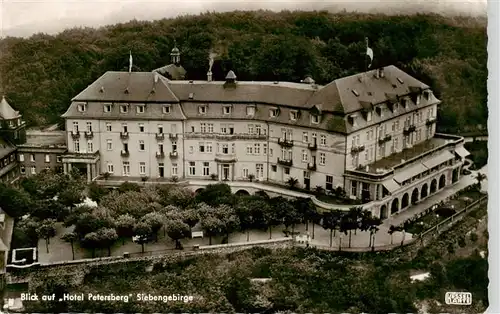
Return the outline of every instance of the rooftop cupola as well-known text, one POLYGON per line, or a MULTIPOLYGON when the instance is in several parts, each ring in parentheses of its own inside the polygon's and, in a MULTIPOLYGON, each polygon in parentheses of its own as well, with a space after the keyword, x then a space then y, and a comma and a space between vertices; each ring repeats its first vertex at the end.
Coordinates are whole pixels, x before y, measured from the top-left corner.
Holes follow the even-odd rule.
POLYGON ((237 77, 234 72, 235 71, 230 70, 227 74, 225 78, 227 84, 228 83, 235 83, 237 78, 237 77))
POLYGON ((301 83, 308 84, 312 85, 313 83, 314 85, 315 81, 310 75, 307 75, 302 81, 301 79, 301 83))
POLYGON ((177 47, 175 43, 174 45, 174 48, 172 50, 170 56, 171 54, 171 62, 176 65, 179 65, 180 63, 180 51, 177 47))

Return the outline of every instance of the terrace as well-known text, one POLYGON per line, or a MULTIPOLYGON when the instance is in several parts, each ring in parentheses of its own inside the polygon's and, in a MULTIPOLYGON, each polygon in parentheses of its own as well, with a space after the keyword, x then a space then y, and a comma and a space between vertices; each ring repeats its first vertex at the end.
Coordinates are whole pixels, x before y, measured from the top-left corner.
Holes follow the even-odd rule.
POLYGON ((461 138, 456 136, 440 135, 436 133, 436 136, 430 139, 399 152, 386 157, 367 165, 362 166, 353 171, 359 173, 381 175, 386 174, 396 168, 403 167, 405 163, 412 161, 419 158, 423 158, 430 154, 432 151, 436 151, 442 149, 450 144, 456 144, 461 138))

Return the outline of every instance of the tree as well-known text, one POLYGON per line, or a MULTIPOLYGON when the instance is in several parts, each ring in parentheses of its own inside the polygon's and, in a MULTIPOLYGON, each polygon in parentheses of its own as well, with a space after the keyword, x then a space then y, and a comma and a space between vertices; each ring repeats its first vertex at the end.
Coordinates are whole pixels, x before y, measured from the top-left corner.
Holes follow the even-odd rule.
POLYGON ((223 233, 225 227, 224 222, 213 214, 209 214, 209 215, 204 216, 201 221, 201 226, 203 230, 209 237, 209 245, 212 245, 212 237, 223 233))
POLYGON ((132 216, 128 214, 124 214, 126 215, 121 215, 117 217, 116 222, 116 230, 119 237, 122 238, 122 243, 124 246, 125 242, 126 237, 127 238, 131 238, 134 234, 134 227, 136 223, 136 219, 132 216))
POLYGON ((136 192, 140 192, 141 190, 141 189, 140 185, 126 181, 127 182, 122 183, 118 189, 118 192, 121 193, 125 193, 131 191, 136 192))
POLYGON ((166 231, 168 236, 175 242, 175 248, 177 249, 181 249, 181 245, 180 240, 182 239, 190 236, 190 226, 181 220, 177 219, 174 220, 167 220, 165 224, 166 231))
POLYGON ((233 207, 226 205, 221 205, 216 208, 214 214, 221 220, 223 227, 222 231, 226 236, 228 243, 229 241, 229 234, 239 229, 240 227, 240 223, 239 218, 236 213, 233 207))
POLYGON ((247 243, 249 240, 250 234, 250 230, 253 226, 253 222, 254 222, 252 214, 252 209, 250 206, 253 204, 247 202, 243 202, 239 201, 235 206, 235 212, 238 217, 240 224, 240 228, 247 233, 247 243))
POLYGON ((348 215, 350 215, 352 222, 352 226, 356 236, 356 232, 358 228, 362 230, 364 228, 363 224, 365 216, 366 217, 372 216, 370 212, 364 211, 362 207, 351 207, 349 210, 348 215))
POLYGON ((112 228, 103 228, 97 231, 97 233, 100 247, 103 247, 108 249, 108 256, 111 256, 111 247, 115 242, 118 238, 118 236, 116 230, 112 228))
POLYGON ((292 226, 292 234, 294 231, 295 224, 299 223, 302 220, 300 215, 297 209, 293 206, 291 202, 287 200, 283 200, 283 201, 277 204, 276 205, 275 209, 277 213, 278 216, 281 217, 281 221, 283 222, 285 226, 285 230, 288 231, 288 227, 292 226))
POLYGON ((350 211, 346 213, 341 217, 340 226, 340 231, 345 234, 349 236, 349 249, 351 246, 351 242, 352 230, 356 229, 358 225, 358 223, 355 219, 357 218, 353 215, 353 211, 350 211))
POLYGON ((234 199, 232 194, 231 189, 227 184, 221 183, 215 184, 210 184, 206 186, 206 188, 201 191, 197 194, 195 198, 196 202, 201 203, 205 203, 211 206, 217 206, 223 204, 234 204, 234 199))
POLYGON ((48 254, 49 252, 49 240, 56 235, 55 220, 51 219, 46 219, 48 220, 42 221, 41 225, 37 228, 37 234, 39 238, 42 238, 46 240, 46 249, 48 254))
POLYGON ((91 250, 92 254, 92 258, 96 257, 95 256, 95 251, 99 244, 100 239, 98 234, 96 233, 98 232, 90 232, 83 237, 82 243, 84 247, 92 249, 91 250))
POLYGON ((66 187, 62 189, 58 195, 58 201, 62 204, 69 207, 73 207, 77 204, 81 204, 84 199, 85 198, 83 193, 84 191, 84 187, 80 185, 75 185, 71 185, 66 187))
POLYGON ((278 226, 282 221, 281 217, 279 217, 271 198, 269 205, 263 208, 263 214, 264 220, 266 223, 267 227, 269 230, 269 239, 272 239, 272 229, 274 226, 278 226))
POLYGON ((303 219, 304 222, 306 226, 306 231, 308 231, 309 222, 312 221, 313 217, 317 214, 317 210, 314 204, 311 200, 312 199, 302 198, 298 198, 293 201, 294 208, 295 207, 299 214, 303 219))
POLYGON ((379 231, 379 227, 382 223, 381 219, 377 217, 372 217, 370 212, 370 217, 366 219, 364 223, 365 223, 366 228, 369 232, 370 236, 369 246, 371 246, 373 250, 374 249, 375 243, 375 234, 379 231))
POLYGON ((298 184, 298 179, 291 177, 287 180, 287 185, 292 189, 296 188, 298 184))
POLYGON ((196 226, 200 220, 200 216, 196 209, 192 208, 189 208, 181 212, 182 221, 188 225, 191 233, 192 228, 196 226))
POLYGON ((89 212, 85 212, 76 219, 74 232, 78 234, 81 239, 87 234, 98 230, 104 228, 113 228, 115 222, 110 213, 108 209, 101 207, 91 209, 93 210, 89 212))
POLYGON ((330 230, 330 247, 332 247, 333 243, 334 231, 338 228, 340 227, 340 223, 345 215, 342 211, 338 210, 332 210, 334 211, 330 211, 323 213, 322 222, 322 227, 325 229, 330 230))
POLYGON ((102 198, 103 197, 109 193, 109 190, 105 188, 93 181, 89 184, 88 189, 89 198, 94 201, 98 203, 99 203, 102 198))
POLYGON ((148 223, 151 227, 156 243, 158 240, 158 233, 163 226, 165 220, 165 216, 160 214, 156 212, 153 212, 146 214, 143 218, 144 221, 148 223))
POLYGON ((69 232, 71 233, 67 233, 62 236, 61 239, 67 242, 70 242, 72 251, 72 257, 73 261, 75 258, 74 243, 77 239, 78 241, 78 235, 74 232, 69 232))
POLYGON ((24 215, 30 212, 33 206, 32 204, 33 202, 31 199, 29 194, 24 190, 9 186, 3 183, 0 183, 0 208, 6 212, 9 216, 14 217, 19 217, 24 215))
POLYGON ((145 243, 149 242, 149 238, 153 235, 153 232, 151 227, 147 222, 143 221, 138 221, 134 227, 134 233, 138 238, 137 244, 138 243, 140 244, 142 249, 142 253, 144 253, 145 249, 145 243))

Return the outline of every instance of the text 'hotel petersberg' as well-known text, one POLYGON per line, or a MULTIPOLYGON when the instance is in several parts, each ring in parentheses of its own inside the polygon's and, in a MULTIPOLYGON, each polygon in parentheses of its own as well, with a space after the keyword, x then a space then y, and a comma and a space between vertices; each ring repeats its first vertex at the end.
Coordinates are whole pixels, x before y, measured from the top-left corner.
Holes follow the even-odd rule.
POLYGON ((467 152, 462 137, 435 133, 438 100, 428 86, 394 66, 388 66, 336 80, 324 86, 317 85, 311 76, 299 82, 268 82, 238 81, 235 72, 229 71, 224 81, 213 81, 210 69, 204 81, 185 80, 186 71, 180 64, 180 50, 173 48, 171 64, 150 72, 107 72, 76 96, 65 114, 67 152, 59 156, 65 173, 74 168, 82 170, 91 182, 107 172, 111 180, 124 182, 143 177, 155 182, 187 181, 193 186, 206 179, 225 181, 233 188, 254 192, 267 186, 285 185, 290 178, 298 179, 298 187, 313 191, 319 186, 326 190, 342 187, 350 198, 359 200, 376 215, 385 218, 410 206, 452 184, 458 182, 467 152))

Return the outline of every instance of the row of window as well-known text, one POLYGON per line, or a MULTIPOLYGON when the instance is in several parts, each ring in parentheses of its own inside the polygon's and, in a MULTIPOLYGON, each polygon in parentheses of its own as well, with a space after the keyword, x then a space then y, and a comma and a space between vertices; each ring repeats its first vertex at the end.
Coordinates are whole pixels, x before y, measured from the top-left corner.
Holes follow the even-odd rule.
MULTIPOLYGON (((388 110, 386 103, 375 106, 375 112, 382 118, 383 118, 386 110, 388 110)), ((401 104, 405 110, 408 106, 410 100, 407 96, 400 99, 401 104)), ((349 122, 354 126, 357 126, 356 119, 357 115, 355 114, 348 117, 349 122)), ((393 103, 392 108, 393 114, 397 114, 399 109, 399 103, 393 103)), ((427 100, 431 98, 432 92, 428 90, 423 92, 423 97, 427 100)), ((366 113, 366 121, 371 123, 373 114, 371 110, 366 113)), ((427 118, 431 120, 434 116, 433 108, 428 109, 427 118)), ((421 121, 423 112, 417 111, 415 114, 417 119, 421 121)), ((417 107, 420 103, 421 99, 421 95, 417 95, 415 100, 417 107)), ((355 90, 351 90, 353 94, 358 97, 359 93, 355 90)))
MULTIPOLYGON (((30 172, 31 175, 36 175, 37 173, 36 168, 35 166, 31 166, 30 168, 29 166, 30 172)), ((20 173, 22 174, 26 174, 26 168, 25 166, 21 166, 20 169, 20 173)), ((52 169, 48 166, 44 168, 46 169, 44 170, 50 170, 52 169)))
MULTIPOLYGON (((375 128, 375 130, 371 129, 366 131, 365 135, 366 141, 370 141, 374 140, 376 133, 379 139, 383 139, 387 135, 391 135, 387 131, 387 124, 375 128)), ((360 144, 360 135, 353 135, 351 142, 352 148, 360 144)), ((394 121, 391 128, 393 132, 400 132, 399 121, 394 121)), ((428 138, 432 132, 432 125, 426 126, 426 132, 428 138)), ((417 137, 417 141, 419 141, 422 135, 418 134, 417 137)), ((411 125, 405 121, 405 128, 411 125)), ((421 130, 416 130, 417 133, 421 132, 421 130)))
MULTIPOLYGON (((120 113, 129 113, 130 111, 130 104, 120 104, 120 113)), ((137 104, 139 105, 135 105, 136 111, 136 113, 144 113, 146 110, 146 105, 142 104, 137 104)), ((103 105, 103 110, 106 114, 112 111, 113 104, 107 103, 103 105)), ((171 105, 162 105, 162 110, 163 114, 169 114, 171 111, 171 105)), ((86 112, 87 110, 87 105, 82 103, 81 103, 77 105, 77 107, 79 112, 86 112)))
MULTIPOLYGON (((130 104, 119 104, 120 113, 126 114, 130 112, 130 104)), ((230 115, 232 112, 232 105, 222 105, 222 115, 230 115)), ((270 108, 269 111, 269 118, 275 118, 279 116, 280 112, 278 108, 270 108)), ((299 119, 299 114, 298 110, 291 110, 289 118, 291 121, 295 121, 299 119)), ((254 116, 256 111, 255 106, 249 105, 246 109, 246 116, 254 116)), ((146 112, 146 105, 142 104, 137 104, 139 105, 135 105, 136 113, 140 114, 146 112)), ((203 115, 208 112, 208 105, 200 105, 198 108, 198 114, 203 115)), ((103 112, 108 113, 112 111, 113 104, 103 104, 103 112)), ((318 124, 320 121, 320 116, 311 114, 311 123, 318 124)), ((171 105, 163 105, 162 110, 163 114, 169 114, 171 111, 171 105)), ((85 112, 87 109, 87 104, 78 104, 78 112, 85 112)))
MULTIPOLYGON (((46 163, 48 163, 51 161, 51 157, 49 154, 45 154, 44 158, 46 163)), ((36 155, 34 154, 29 154, 30 160, 30 162, 35 162, 36 160, 36 155)), ((19 154, 19 160, 20 162, 24 162, 25 161, 25 157, 24 154, 19 154)), ((62 161, 62 156, 56 156, 56 161, 59 163, 63 162, 62 161)), ((79 151, 78 149, 77 151, 79 151)))

